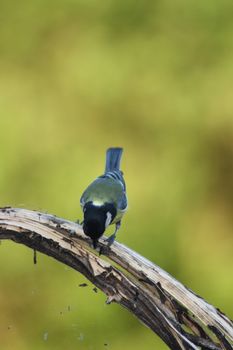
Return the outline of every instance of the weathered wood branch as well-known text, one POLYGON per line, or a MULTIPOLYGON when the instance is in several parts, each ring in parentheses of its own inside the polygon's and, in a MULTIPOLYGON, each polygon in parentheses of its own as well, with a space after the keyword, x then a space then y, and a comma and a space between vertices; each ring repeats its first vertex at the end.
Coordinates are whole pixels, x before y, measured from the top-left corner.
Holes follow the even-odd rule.
POLYGON ((107 303, 116 302, 125 307, 162 338, 165 343, 172 349, 210 349, 214 350, 227 349, 232 349, 233 343, 233 323, 224 314, 187 288, 159 267, 122 244, 115 242, 111 248, 107 247, 104 239, 100 240, 100 245, 103 253, 100 257, 98 252, 92 249, 90 239, 83 234, 81 226, 73 222, 51 215, 29 210, 6 207, 0 209, 0 239, 10 239, 53 257, 80 272, 107 295, 107 303))

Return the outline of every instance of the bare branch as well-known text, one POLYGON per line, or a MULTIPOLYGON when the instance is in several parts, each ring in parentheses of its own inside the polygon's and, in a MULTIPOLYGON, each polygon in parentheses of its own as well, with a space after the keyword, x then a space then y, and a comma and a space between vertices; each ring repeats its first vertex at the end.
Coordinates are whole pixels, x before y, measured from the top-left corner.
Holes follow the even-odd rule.
POLYGON ((233 339, 233 324, 225 315, 183 285, 159 267, 122 244, 115 242, 111 248, 107 247, 104 239, 99 241, 104 255, 99 256, 97 251, 91 249, 91 241, 83 234, 81 226, 73 222, 62 219, 55 216, 34 211, 7 207, 0 209, 0 239, 10 239, 53 257, 83 274, 97 287, 107 295, 107 303, 116 302, 125 307, 156 333, 160 336, 171 349, 210 349, 214 350, 227 349, 232 349, 233 339), (120 268, 115 267, 116 262, 120 268), (104 259, 107 255, 108 260, 104 259))

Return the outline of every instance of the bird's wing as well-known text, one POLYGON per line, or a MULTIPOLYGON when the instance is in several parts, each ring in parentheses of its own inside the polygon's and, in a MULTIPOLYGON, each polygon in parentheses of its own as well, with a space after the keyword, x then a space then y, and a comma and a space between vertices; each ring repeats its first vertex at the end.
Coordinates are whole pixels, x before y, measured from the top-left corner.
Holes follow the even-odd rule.
POLYGON ((80 202, 81 206, 82 206, 89 201, 100 203, 112 202, 116 205, 119 210, 125 210, 127 206, 127 200, 125 190, 125 184, 121 171, 115 171, 113 172, 109 172, 99 177, 93 182, 88 186, 81 197, 80 202))
POLYGON ((125 211, 127 208, 128 203, 127 201, 127 197, 125 192, 124 191, 118 203, 118 209, 122 211, 125 211))
POLYGON ((100 178, 112 179, 118 181, 116 182, 120 182, 122 186, 124 191, 126 191, 126 187, 125 182, 124 180, 122 171, 118 170, 112 170, 114 171, 109 171, 99 177, 100 178))
POLYGON ((115 171, 111 171, 107 172, 99 178, 111 179, 112 180, 119 185, 119 183, 122 187, 122 191, 118 191, 117 200, 117 208, 122 211, 125 211, 127 208, 127 204, 126 187, 122 171, 118 170, 113 170, 115 171))

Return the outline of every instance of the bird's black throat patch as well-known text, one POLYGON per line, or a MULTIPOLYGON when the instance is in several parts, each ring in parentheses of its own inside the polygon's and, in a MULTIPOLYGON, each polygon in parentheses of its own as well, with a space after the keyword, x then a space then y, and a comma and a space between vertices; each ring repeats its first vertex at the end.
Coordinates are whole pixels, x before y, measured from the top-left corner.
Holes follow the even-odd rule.
POLYGON ((111 222, 113 221, 115 217, 117 212, 115 206, 111 203, 104 203, 104 204, 100 206, 94 205, 92 201, 85 203, 83 210, 84 214, 83 229, 85 234, 91 238, 93 242, 94 248, 96 248, 99 239, 103 234, 105 230, 105 225, 107 217, 107 213, 109 212, 110 213, 112 217, 111 222))

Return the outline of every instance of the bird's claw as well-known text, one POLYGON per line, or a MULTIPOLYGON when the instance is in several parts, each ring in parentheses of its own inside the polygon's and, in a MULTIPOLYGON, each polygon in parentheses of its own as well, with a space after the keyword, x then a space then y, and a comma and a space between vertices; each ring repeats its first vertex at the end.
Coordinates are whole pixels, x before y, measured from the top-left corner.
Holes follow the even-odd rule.
POLYGON ((107 245, 109 248, 114 242, 116 237, 114 233, 113 235, 112 235, 106 239, 107 245))

